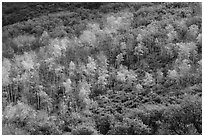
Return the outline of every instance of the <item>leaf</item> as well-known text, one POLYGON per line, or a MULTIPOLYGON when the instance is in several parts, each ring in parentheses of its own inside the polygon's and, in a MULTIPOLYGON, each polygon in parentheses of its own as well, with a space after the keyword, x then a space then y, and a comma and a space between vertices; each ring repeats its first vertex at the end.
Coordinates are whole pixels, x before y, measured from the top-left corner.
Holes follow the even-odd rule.
POLYGON ((9 60, 5 58, 4 57, 2 64, 2 85, 8 85, 10 82, 10 78, 9 77, 11 68, 11 64, 10 60, 9 60))
POLYGON ((65 93, 69 93, 72 89, 72 85, 71 87, 72 82, 71 79, 67 78, 69 79, 65 80, 67 81, 63 83, 63 84, 65 88, 65 93))
POLYGON ((126 77, 128 73, 128 72, 127 68, 126 68, 121 65, 118 72, 117 73, 117 77, 116 77, 118 81, 122 82, 126 82, 127 78, 126 77))
POLYGON ((88 98, 86 99, 90 98, 88 97, 91 92, 90 88, 91 86, 92 85, 88 84, 86 80, 82 80, 82 82, 80 82, 80 88, 79 95, 81 99, 83 99, 88 98))
POLYGON ((195 43, 193 42, 189 42, 191 43, 179 43, 175 44, 179 47, 180 53, 179 51, 180 57, 186 57, 184 56, 189 57, 191 51, 193 51, 197 49, 197 47, 195 43))
POLYGON ((134 51, 134 55, 140 56, 144 55, 144 54, 146 50, 143 43, 142 42, 138 43, 139 44, 135 47, 134 51))
POLYGON ((190 26, 189 29, 189 33, 194 36, 197 36, 199 29, 197 25, 194 24, 190 26))
POLYGON ((116 58, 117 63, 119 64, 124 61, 123 53, 121 53, 117 55, 116 58))
POLYGON ((86 31, 83 31, 82 35, 80 35, 80 39, 82 43, 87 43, 91 45, 92 46, 94 46, 96 42, 96 37, 94 33, 88 30, 84 30, 86 31))
POLYGON ((26 36, 28 35, 21 35, 13 39, 14 43, 15 43, 19 46, 17 47, 30 47, 32 44, 36 39, 33 35, 29 36, 30 35, 26 36))
POLYGON ((145 78, 143 80, 144 83, 142 84, 146 86, 151 86, 155 84, 155 80, 152 75, 153 74, 151 74, 147 72, 145 74, 145 78))
POLYGON ((87 66, 87 70, 89 74, 94 73, 97 68, 97 65, 95 61, 92 57, 89 56, 88 59, 88 64, 85 66, 87 66))
POLYGON ((191 66, 189 60, 185 59, 183 60, 182 61, 180 65, 179 64, 179 69, 181 74, 184 75, 188 74, 191 68, 191 66))
POLYGON ((178 79, 180 77, 177 71, 175 70, 169 70, 168 73, 168 77, 172 79, 178 79))
POLYGON ((34 52, 28 52, 30 53, 25 52, 24 55, 24 60, 22 61, 22 65, 23 65, 25 69, 29 70, 30 69, 34 69, 35 61, 36 57, 34 52))
POLYGON ((75 63, 71 61, 69 65, 69 70, 73 71, 77 68, 76 67, 75 63))

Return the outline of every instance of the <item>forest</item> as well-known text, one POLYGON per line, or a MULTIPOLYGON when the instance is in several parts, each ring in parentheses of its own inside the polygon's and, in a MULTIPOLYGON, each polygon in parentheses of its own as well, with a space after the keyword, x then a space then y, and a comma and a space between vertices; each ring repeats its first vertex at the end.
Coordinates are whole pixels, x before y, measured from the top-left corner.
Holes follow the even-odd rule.
POLYGON ((2 2, 2 135, 9 135, 202 135, 202 3, 196 2, 95 2, 2 2))

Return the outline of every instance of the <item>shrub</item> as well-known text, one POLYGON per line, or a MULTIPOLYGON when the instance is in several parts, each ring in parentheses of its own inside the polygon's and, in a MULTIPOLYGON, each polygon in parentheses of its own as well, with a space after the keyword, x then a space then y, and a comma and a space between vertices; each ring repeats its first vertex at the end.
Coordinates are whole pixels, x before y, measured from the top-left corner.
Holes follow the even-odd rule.
POLYGON ((97 129, 100 133, 104 135, 108 134, 108 133, 111 128, 111 117, 107 115, 103 116, 99 116, 96 120, 96 125, 97 129))
POLYGON ((27 123, 33 119, 34 117, 35 119, 36 114, 35 110, 26 104, 21 102, 19 102, 16 105, 12 106, 12 104, 8 105, 5 109, 4 113, 3 114, 3 121, 6 123, 14 123, 18 125, 20 127, 25 127, 27 123))
POLYGON ((150 133, 150 129, 147 125, 143 124, 141 120, 135 119, 123 118, 123 121, 121 122, 115 122, 114 126, 111 129, 108 133, 108 134, 113 135, 148 135, 150 133))
POLYGON ((30 133, 25 130, 22 129, 17 127, 18 126, 16 126, 12 124, 5 124, 3 125, 2 126, 2 135, 29 135, 30 133))
POLYGON ((4 57, 2 64, 2 79, 3 77, 2 81, 2 85, 8 85, 10 82, 10 76, 9 78, 11 68, 11 64, 10 60, 9 60, 5 58, 4 57))
POLYGON ((173 105, 169 107, 166 110, 163 115, 164 119, 164 123, 166 124, 168 129, 175 134, 189 134, 189 132, 191 131, 187 130, 187 126, 191 124, 193 124, 199 134, 203 133, 202 132, 201 123, 202 119, 201 108, 201 99, 195 96, 188 96, 190 97, 185 97, 181 104, 182 105, 173 105))
POLYGON ((36 39, 33 35, 29 36, 25 35, 21 35, 19 36, 14 38, 13 41, 16 45, 17 43, 19 53, 22 53, 26 51, 30 51, 31 50, 31 46, 35 43, 36 39))
POLYGON ((74 135, 96 135, 97 133, 97 132, 93 127, 84 125, 80 125, 82 126, 79 126, 76 128, 72 130, 71 134, 74 135))

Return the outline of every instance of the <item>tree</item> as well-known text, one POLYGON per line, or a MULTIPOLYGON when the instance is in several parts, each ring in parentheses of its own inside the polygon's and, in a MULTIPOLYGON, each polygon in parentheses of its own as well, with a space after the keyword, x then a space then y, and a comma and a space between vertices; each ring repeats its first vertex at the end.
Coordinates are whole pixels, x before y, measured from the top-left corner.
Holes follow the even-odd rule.
POLYGON ((10 76, 11 65, 12 65, 10 61, 11 60, 9 60, 5 58, 4 57, 2 64, 2 75, 3 73, 2 78, 2 85, 6 85, 5 86, 9 84, 10 83, 10 79, 9 74, 10 76))

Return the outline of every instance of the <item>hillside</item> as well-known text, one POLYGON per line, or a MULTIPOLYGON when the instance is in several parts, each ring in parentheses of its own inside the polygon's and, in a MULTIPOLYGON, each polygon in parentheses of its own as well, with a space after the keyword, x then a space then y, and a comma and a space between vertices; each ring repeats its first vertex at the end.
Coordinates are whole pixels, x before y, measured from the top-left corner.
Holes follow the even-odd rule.
POLYGON ((2 4, 2 109, 2 133, 8 135, 202 135, 202 26, 201 3, 164 3, 160 2, 156 3, 80 3, 40 3, 36 2, 28 3, 3 3, 2 4))

